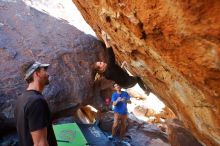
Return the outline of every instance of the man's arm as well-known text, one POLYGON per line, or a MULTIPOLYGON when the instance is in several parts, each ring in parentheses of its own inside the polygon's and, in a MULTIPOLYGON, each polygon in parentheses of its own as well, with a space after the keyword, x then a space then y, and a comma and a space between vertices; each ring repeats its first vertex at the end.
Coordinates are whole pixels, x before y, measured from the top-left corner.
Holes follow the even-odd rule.
POLYGON ((31 132, 32 139, 34 144, 34 146, 49 146, 48 142, 47 141, 47 128, 45 128, 35 131, 31 132))
POLYGON ((115 55, 113 51, 112 47, 108 47, 110 48, 107 48, 108 60, 108 64, 113 63, 115 64, 115 55))
POLYGON ((112 98, 113 106, 116 106, 118 103, 119 102, 123 100, 121 97, 117 97, 117 95, 113 93, 112 98))
POLYGON ((126 92, 125 93, 125 97, 123 98, 125 102, 130 104, 131 102, 130 98, 131 98, 129 94, 126 92))
POLYGON ((103 30, 101 35, 106 47, 108 56, 108 63, 115 63, 115 55, 111 46, 110 41, 108 38, 108 36, 103 30))
POLYGON ((107 34, 103 31, 101 32, 101 36, 106 46, 106 48, 110 48, 111 46, 109 42, 109 39, 107 34))
POLYGON ((125 100, 120 97, 118 97, 116 101, 113 102, 114 107, 115 106, 119 103, 118 102, 125 100))
POLYGON ((121 68, 123 68, 127 69, 127 65, 128 66, 126 61, 123 61, 122 65, 121 63, 121 68))
POLYGON ((130 97, 131 98, 128 93, 128 98, 126 102, 130 104, 131 104, 131 103, 130 97))
POLYGON ((34 145, 35 146, 48 146, 47 135, 47 126, 49 123, 49 110, 47 106, 47 104, 45 100, 38 98, 40 99, 36 99, 30 106, 28 110, 27 116, 28 118, 28 124, 29 128, 32 138, 34 145))

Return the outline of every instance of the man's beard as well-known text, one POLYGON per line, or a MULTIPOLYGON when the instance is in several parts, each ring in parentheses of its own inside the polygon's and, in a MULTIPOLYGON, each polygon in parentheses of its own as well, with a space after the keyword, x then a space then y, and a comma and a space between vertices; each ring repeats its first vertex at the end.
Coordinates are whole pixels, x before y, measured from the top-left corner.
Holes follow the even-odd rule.
POLYGON ((48 77, 45 81, 45 85, 48 85, 49 84, 49 80, 48 77))
POLYGON ((49 76, 45 77, 45 85, 48 85, 49 83, 49 76))
POLYGON ((49 76, 45 76, 41 81, 41 83, 44 87, 45 86, 49 84, 49 76))

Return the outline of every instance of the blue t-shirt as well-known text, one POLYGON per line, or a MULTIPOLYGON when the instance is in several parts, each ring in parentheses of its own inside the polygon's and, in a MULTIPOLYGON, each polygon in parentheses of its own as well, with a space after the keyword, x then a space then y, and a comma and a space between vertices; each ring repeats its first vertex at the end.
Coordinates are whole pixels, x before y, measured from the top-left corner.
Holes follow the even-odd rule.
POLYGON ((118 98, 119 97, 125 98, 125 101, 122 101, 118 102, 115 106, 114 108, 114 112, 118 113, 122 115, 126 115, 127 113, 127 103, 126 101, 131 99, 130 98, 130 97, 127 92, 123 91, 122 90, 121 94, 120 94, 116 92, 115 91, 112 95, 112 102, 115 102, 118 98))

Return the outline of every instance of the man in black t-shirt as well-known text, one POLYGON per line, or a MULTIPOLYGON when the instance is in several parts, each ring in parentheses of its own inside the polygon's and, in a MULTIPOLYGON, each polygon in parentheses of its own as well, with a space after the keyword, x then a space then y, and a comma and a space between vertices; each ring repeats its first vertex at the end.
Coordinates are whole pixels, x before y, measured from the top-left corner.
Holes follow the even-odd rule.
POLYGON ((51 115, 48 105, 42 94, 42 92, 44 88, 49 82, 47 70, 49 64, 40 64, 42 63, 32 61, 27 63, 22 66, 22 70, 24 77, 28 84, 28 88, 26 90, 22 95, 18 97, 16 104, 15 111, 16 126, 18 134, 19 140, 19 145, 22 146, 31 146, 35 145, 46 146, 57 146, 57 145, 54 133, 52 128, 51 115))

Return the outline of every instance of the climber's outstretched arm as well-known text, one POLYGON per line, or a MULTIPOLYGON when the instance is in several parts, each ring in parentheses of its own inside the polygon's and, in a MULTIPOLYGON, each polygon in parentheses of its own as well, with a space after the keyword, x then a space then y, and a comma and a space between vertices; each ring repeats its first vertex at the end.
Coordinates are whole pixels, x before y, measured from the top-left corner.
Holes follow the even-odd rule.
POLYGON ((102 32, 102 38, 106 46, 107 50, 106 49, 108 56, 108 63, 115 63, 115 55, 112 48, 110 44, 111 44, 107 34, 103 31, 102 32))
POLYGON ((103 40, 106 46, 106 48, 110 48, 111 47, 108 36, 103 30, 101 33, 101 35, 103 40))
POLYGON ((121 64, 121 68, 125 68, 125 70, 128 65, 126 61, 123 61, 122 66, 121 64))

